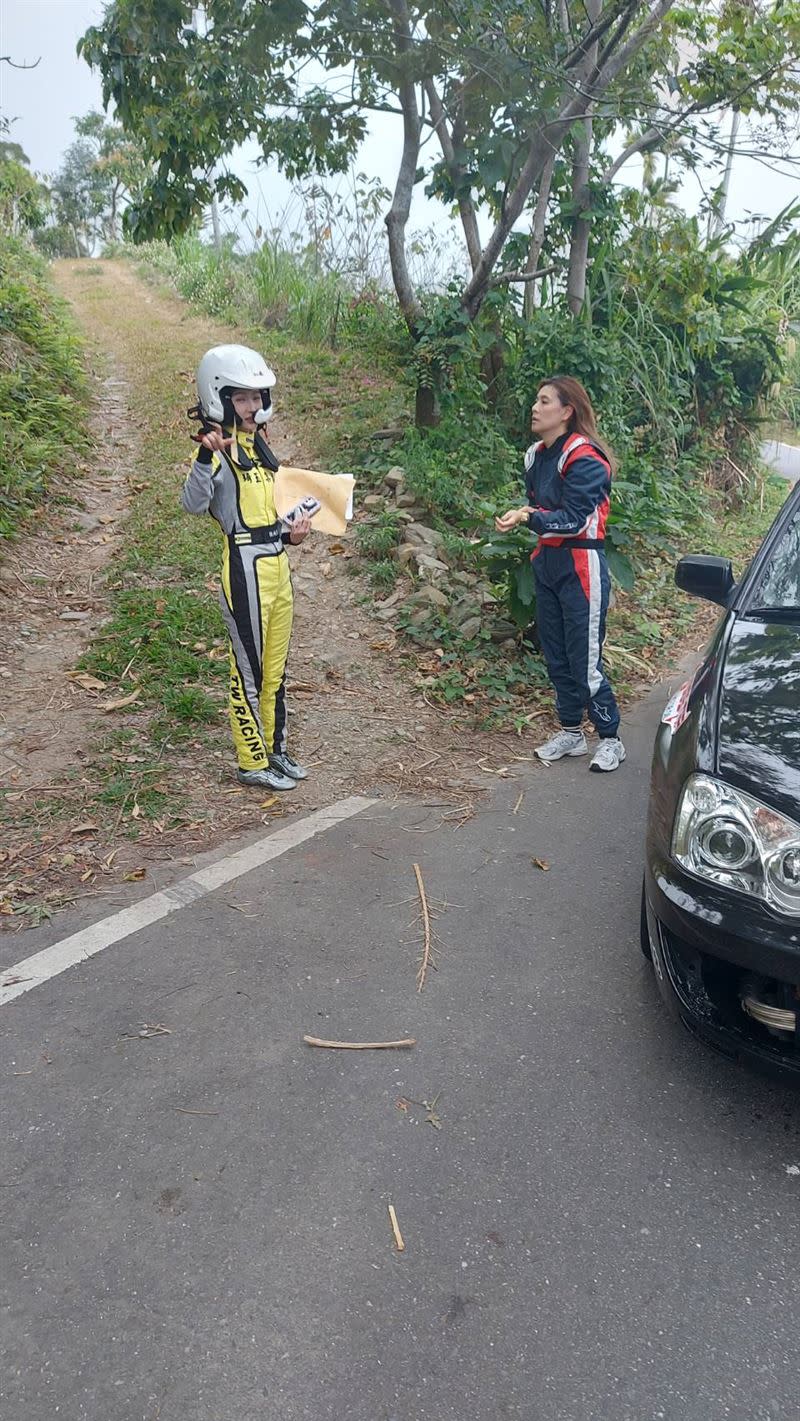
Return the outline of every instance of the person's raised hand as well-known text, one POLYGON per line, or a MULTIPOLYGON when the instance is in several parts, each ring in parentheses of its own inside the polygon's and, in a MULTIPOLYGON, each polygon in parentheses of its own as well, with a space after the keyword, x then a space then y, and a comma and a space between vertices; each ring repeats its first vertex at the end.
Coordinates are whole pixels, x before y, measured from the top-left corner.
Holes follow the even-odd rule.
POLYGON ((221 426, 215 424, 209 429, 204 430, 200 435, 196 436, 201 445, 212 452, 218 452, 230 447, 233 441, 232 437, 225 437, 221 426))

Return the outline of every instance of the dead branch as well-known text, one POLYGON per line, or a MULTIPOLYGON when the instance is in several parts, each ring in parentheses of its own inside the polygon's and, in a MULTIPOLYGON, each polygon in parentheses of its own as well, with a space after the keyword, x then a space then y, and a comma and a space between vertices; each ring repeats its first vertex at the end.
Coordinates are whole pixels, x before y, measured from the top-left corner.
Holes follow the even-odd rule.
POLYGON ((429 907, 419 864, 414 863, 413 868, 417 882, 423 919, 423 927, 424 935, 422 959, 417 975, 417 990, 420 994, 424 987, 430 962, 431 950, 431 928, 429 907))
POLYGON ((309 1035, 303 1035, 303 1041, 311 1046, 334 1049, 351 1049, 356 1050, 402 1048, 410 1048, 417 1044, 415 1038, 408 1038, 396 1040, 376 1042, 350 1042, 320 1039, 309 1035))

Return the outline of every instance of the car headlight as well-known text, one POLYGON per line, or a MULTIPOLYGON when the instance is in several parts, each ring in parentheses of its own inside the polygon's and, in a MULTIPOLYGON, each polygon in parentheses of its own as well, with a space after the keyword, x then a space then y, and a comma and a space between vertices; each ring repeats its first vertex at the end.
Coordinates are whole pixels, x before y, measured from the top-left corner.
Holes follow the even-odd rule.
POLYGON ((703 774, 691 775, 682 790, 673 828, 672 854, 676 861, 696 876, 762 899, 778 911, 800 917, 800 826, 744 792, 703 774))

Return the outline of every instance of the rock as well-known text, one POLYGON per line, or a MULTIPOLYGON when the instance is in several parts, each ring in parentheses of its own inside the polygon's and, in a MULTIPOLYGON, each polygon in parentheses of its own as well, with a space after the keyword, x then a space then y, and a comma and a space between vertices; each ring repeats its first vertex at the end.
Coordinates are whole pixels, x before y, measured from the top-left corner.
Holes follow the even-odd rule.
POLYGON ((362 501, 362 505, 364 509, 376 509, 383 508, 385 504, 384 496, 372 494, 366 496, 362 501))
POLYGON ((511 638, 514 638, 517 629, 514 623, 506 620, 499 620, 493 626, 491 632, 491 639, 493 643, 500 644, 511 638))
POLYGON ((501 643, 501 649, 512 653, 518 649, 516 639, 510 638, 501 643))
POLYGON ((408 541, 419 541, 431 547, 439 547, 443 542, 443 535, 436 530, 418 522, 407 525, 406 534, 408 541))
POLYGON ((449 604, 447 596, 440 590, 434 586, 426 585, 413 593, 407 600, 407 605, 412 607, 429 606, 434 606, 442 609, 447 608, 449 604))
POLYGON ((394 549, 392 555, 396 561, 402 565, 408 564, 420 550, 418 545, 406 542, 403 542, 394 549))
POLYGON ((453 605, 450 612, 450 619, 454 626, 459 627, 477 615, 476 607, 474 601, 469 598, 459 598, 453 605))
POLYGON ((406 525, 415 521, 415 515, 407 511, 400 511, 397 516, 398 521, 406 525))
POLYGON ((386 473, 383 483, 388 487, 396 490, 402 487, 405 482, 406 475, 404 469, 400 466, 395 466, 386 473))
POLYGON ((433 557, 419 552, 415 559, 420 577, 430 581, 439 581, 449 573, 447 565, 433 557))
POLYGON ((409 492, 397 493, 396 500, 396 507, 401 508, 408 509, 417 507, 416 495, 409 492))
POLYGON ((91 613, 87 611, 65 611, 60 614, 60 619, 65 621, 78 622, 84 621, 90 618, 91 613))
POLYGON ((481 630, 482 624, 482 620, 478 615, 470 618, 461 625, 459 629, 461 637, 465 640, 471 640, 478 636, 481 630))
POLYGON ((390 594, 390 595, 376 604, 378 609, 382 611, 395 607, 398 602, 402 600, 404 593, 401 587, 390 594))

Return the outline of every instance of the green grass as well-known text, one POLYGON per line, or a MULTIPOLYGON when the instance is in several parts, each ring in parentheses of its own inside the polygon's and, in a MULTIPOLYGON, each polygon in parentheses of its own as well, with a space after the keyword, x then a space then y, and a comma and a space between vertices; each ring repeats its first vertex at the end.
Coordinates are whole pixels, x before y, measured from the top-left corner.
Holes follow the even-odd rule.
POLYGON ((86 447, 87 388, 81 365, 81 346, 75 324, 64 304, 53 293, 45 263, 23 242, 0 235, 0 537, 11 537, 51 489, 72 474, 75 459, 86 447))

